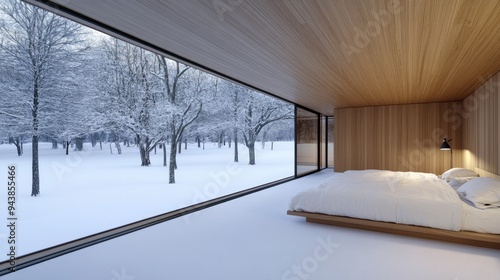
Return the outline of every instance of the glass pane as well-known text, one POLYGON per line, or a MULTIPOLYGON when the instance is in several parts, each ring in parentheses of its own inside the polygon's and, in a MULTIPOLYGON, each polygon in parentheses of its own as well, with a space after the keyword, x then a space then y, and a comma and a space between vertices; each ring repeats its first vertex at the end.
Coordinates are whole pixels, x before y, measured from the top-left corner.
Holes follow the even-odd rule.
POLYGON ((318 142, 319 138, 318 131, 318 114, 301 108, 297 107, 296 116, 296 139, 297 175, 303 175, 318 170, 318 151, 319 147, 318 142))
MULTIPOLYGON (((18 256, 188 206, 294 175, 295 144, 294 139, 294 105, 250 89, 116 39, 20 1, 2 1, 0 8, 0 74, 0 167, 3 173, 13 163, 17 169, 16 215, 20 217, 18 256)), ((3 253, 2 261, 9 256, 3 253)), ((192 214, 191 219, 200 218, 192 214)))
POLYGON ((327 147, 328 151, 327 156, 328 167, 333 169, 334 165, 334 117, 328 117, 327 122, 327 135, 328 133, 327 140, 327 147))
POLYGON ((323 169, 327 167, 327 120, 326 116, 321 115, 320 120, 320 169, 323 169))

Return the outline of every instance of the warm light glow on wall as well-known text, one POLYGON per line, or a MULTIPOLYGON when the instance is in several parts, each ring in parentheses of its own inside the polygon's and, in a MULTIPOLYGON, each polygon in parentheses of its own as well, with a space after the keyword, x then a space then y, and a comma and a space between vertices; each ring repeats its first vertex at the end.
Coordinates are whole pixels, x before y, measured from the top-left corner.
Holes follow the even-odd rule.
POLYGON ((462 152, 463 161, 464 165, 468 165, 462 167, 467 168, 474 170, 475 157, 476 157, 471 151, 467 149, 463 149, 462 152))

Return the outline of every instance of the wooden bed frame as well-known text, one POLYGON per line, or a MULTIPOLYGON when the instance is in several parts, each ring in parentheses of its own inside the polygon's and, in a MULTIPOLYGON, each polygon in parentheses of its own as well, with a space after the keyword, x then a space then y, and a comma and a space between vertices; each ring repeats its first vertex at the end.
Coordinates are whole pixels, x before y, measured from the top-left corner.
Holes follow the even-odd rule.
MULTIPOLYGON (((330 225, 374 231, 413 237, 442 241, 461 244, 490 248, 495 249, 500 249, 500 234, 494 234, 480 233, 468 231, 454 231, 418 226, 376 221, 340 216, 336 216, 316 213, 293 211, 288 211, 287 215, 305 217, 307 222, 317 223, 330 225)), ((498 175, 476 168, 476 172, 483 177, 491 177, 500 178, 498 175)))
POLYGON ((490 248, 495 249, 500 249, 500 235, 481 233, 466 231, 453 231, 417 226, 376 221, 354 218, 347 217, 305 212, 289 211, 286 213, 289 215, 305 217, 307 222, 317 223, 330 225, 374 231, 413 237, 449 242, 468 245, 490 248))

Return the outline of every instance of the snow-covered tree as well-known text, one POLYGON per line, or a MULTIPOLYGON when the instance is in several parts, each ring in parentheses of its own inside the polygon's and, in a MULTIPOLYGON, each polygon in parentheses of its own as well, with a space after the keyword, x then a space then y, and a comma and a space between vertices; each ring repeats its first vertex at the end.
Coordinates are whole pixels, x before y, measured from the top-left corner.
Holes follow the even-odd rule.
POLYGON ((175 183, 175 170, 177 166, 176 158, 177 154, 177 145, 182 138, 185 129, 189 126, 199 117, 203 107, 202 94, 208 90, 209 84, 207 80, 209 76, 204 72, 193 69, 190 67, 168 59, 163 56, 157 55, 157 59, 160 71, 157 76, 163 83, 168 105, 170 110, 169 138, 170 142, 169 180, 169 184, 175 183))
POLYGON ((220 80, 218 84, 219 88, 218 103, 223 105, 225 117, 221 118, 219 125, 227 128, 232 140, 234 143, 234 151, 233 162, 239 162, 239 154, 238 145, 240 132, 243 122, 242 123, 241 111, 245 98, 250 96, 250 89, 246 88, 228 80, 220 80))
MULTIPOLYGON (((260 133, 263 132, 267 135, 271 136, 277 129, 282 129, 283 125, 293 127, 293 105, 287 103, 227 80, 218 79, 217 82, 217 91, 215 105, 210 111, 211 122, 211 129, 217 132, 217 138, 223 133, 227 133, 235 143, 233 162, 239 162, 238 145, 237 145, 241 136, 246 146, 249 150, 249 165, 255 165, 255 144, 260 133)), ((261 136, 265 139, 265 134, 261 136)))
POLYGON ((67 156, 69 151, 68 144, 74 141, 76 151, 81 151, 83 148, 83 142, 91 132, 89 124, 94 112, 91 109, 95 99, 95 95, 98 94, 95 87, 97 82, 95 78, 96 69, 95 64, 98 61, 94 54, 96 51, 87 36, 85 40, 88 49, 84 52, 76 54, 73 56, 78 59, 77 63, 65 73, 64 90, 64 94, 60 95, 59 104, 60 107, 52 111, 51 125, 44 134, 52 139, 53 149, 57 149, 57 144, 61 142, 66 149, 67 156))
POLYGON ((143 49, 116 39, 109 39, 102 43, 106 56, 102 71, 102 84, 99 88, 103 94, 100 100, 101 107, 97 109, 100 114, 101 126, 105 126, 116 133, 124 127, 133 133, 140 152, 141 166, 147 166, 151 165, 150 153, 158 143, 162 142, 165 136, 169 111, 168 107, 165 103, 165 98, 160 84, 154 76, 155 71, 157 71, 155 55, 143 49))
POLYGON ((275 122, 269 125, 262 131, 261 140, 261 145, 262 149, 265 149, 265 144, 267 141, 271 141, 271 150, 273 150, 273 141, 289 141, 293 140, 294 136, 294 121, 291 117, 290 118, 275 122))
POLYGON ((81 26, 42 9, 17 0, 2 0, 0 4, 0 9, 3 13, 0 28, 1 43, 0 47, 2 64, 10 66, 9 78, 11 82, 7 91, 2 91, 2 107, 0 113, 9 119, 12 124, 18 128, 29 127, 28 133, 31 137, 32 147, 32 196, 38 196, 40 191, 38 152, 38 143, 40 135, 49 129, 60 116, 60 109, 65 107, 62 103, 68 95, 67 85, 71 78, 68 74, 79 66, 78 59, 74 56, 86 48, 82 44, 82 36, 83 30, 81 26))
POLYGON ((249 151, 249 165, 256 165, 255 156, 255 143, 260 132, 269 125, 275 122, 293 118, 293 105, 282 101, 264 94, 253 91, 249 91, 245 96, 243 103, 245 102, 242 108, 244 123, 240 129, 244 139, 245 144, 249 151))

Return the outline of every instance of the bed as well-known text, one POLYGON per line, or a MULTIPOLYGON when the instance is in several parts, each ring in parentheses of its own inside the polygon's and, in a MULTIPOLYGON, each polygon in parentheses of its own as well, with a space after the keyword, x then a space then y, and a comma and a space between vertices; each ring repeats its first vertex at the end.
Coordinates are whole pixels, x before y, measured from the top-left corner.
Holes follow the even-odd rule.
POLYGON ((348 171, 334 175, 326 182, 295 195, 290 202, 288 213, 290 215, 305 217, 306 221, 403 235, 464 244, 491 248, 500 249, 500 180, 498 176, 481 170, 471 170, 460 168, 453 168, 439 176, 434 174, 417 172, 400 172, 377 170, 348 171))

